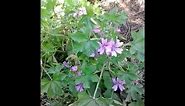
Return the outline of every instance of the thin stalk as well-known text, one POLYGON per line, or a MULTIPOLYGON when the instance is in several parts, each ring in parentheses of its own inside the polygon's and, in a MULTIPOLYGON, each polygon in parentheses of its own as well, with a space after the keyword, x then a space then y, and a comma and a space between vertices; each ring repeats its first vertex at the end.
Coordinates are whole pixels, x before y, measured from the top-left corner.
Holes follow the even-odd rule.
POLYGON ((100 82, 103 74, 104 68, 106 64, 104 64, 101 70, 100 77, 95 89, 93 97, 94 100, 99 86, 99 84, 100 82))
POLYGON ((52 80, 51 76, 49 74, 42 65, 41 66, 44 71, 48 76, 50 79, 51 80, 52 80))

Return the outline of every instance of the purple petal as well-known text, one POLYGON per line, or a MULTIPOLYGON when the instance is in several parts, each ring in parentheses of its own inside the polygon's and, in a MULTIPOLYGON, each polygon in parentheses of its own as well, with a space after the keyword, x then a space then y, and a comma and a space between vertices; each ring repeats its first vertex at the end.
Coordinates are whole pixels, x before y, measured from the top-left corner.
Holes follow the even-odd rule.
POLYGON ((108 42, 110 46, 112 46, 116 43, 112 40, 111 40, 108 42))
POLYGON ((78 92, 82 92, 84 90, 83 85, 84 84, 80 83, 75 86, 75 87, 78 92))
POLYGON ((115 45, 115 47, 119 47, 123 45, 123 42, 120 42, 117 38, 115 45))
POLYGON ((111 55, 117 57, 117 54, 114 50, 113 52, 112 50, 111 55))
POLYGON ((63 63, 64 67, 70 68, 69 67, 69 62, 64 61, 63 63))
POLYGON ((107 39, 102 38, 101 40, 102 44, 106 44, 107 43, 107 39))
POLYGON ((125 81, 121 80, 118 78, 117 77, 117 82, 122 85, 125 84, 125 81))
POLYGON ((118 86, 116 85, 115 84, 112 88, 115 90, 113 91, 117 91, 118 86))
POLYGON ((121 31, 118 27, 116 30, 117 32, 121 32, 121 31))
POLYGON ((72 66, 71 69, 71 71, 75 71, 73 72, 77 71, 78 67, 76 66, 72 66))
POLYGON ((83 92, 81 91, 85 90, 81 87, 79 90, 79 92, 83 92))
POLYGON ((105 53, 104 52, 104 48, 102 47, 98 49, 98 52, 101 54, 105 53))
POLYGON ((115 48, 115 51, 120 54, 122 53, 123 49, 121 48, 115 48))
POLYGON ((116 84, 117 80, 116 82, 116 78, 112 78, 113 84, 116 84))
POLYGON ((122 91, 126 88, 124 88, 123 85, 119 84, 118 86, 121 92, 122 91))
POLYGON ((106 49, 107 54, 108 53, 111 52, 112 48, 111 50, 112 47, 111 46, 107 46, 106 49))
POLYGON ((93 28, 93 32, 98 33, 100 32, 100 29, 99 28, 95 28, 94 30, 93 28))
POLYGON ((80 90, 80 86, 78 85, 75 86, 75 87, 78 92, 80 90))

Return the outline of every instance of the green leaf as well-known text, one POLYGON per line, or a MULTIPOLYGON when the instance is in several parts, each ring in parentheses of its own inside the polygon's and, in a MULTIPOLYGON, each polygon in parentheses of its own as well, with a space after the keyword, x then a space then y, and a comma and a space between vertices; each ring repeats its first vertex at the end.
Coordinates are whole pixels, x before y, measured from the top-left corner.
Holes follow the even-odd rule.
POLYGON ((91 77, 91 81, 94 82, 98 82, 99 78, 97 74, 94 74, 89 77, 91 77))
POLYGON ((41 79, 41 92, 44 93, 46 92, 47 93, 49 86, 48 82, 49 84, 49 80, 45 79, 41 79))
POLYGON ((113 100, 111 98, 103 98, 102 96, 101 98, 98 98, 97 103, 100 104, 100 106, 104 105, 104 106, 109 106, 109 104, 112 104, 113 100), (100 100, 102 102, 101 104, 99 103, 100 100), (103 104, 102 103, 103 103, 103 104), (102 104, 102 105, 101 105, 102 104))
POLYGON ((85 16, 80 20, 79 24, 81 25, 81 24, 85 26, 83 29, 85 29, 85 33, 89 35, 93 27, 93 24, 91 20, 91 17, 87 16, 85 16))
POLYGON ((141 95, 143 94, 143 89, 138 87, 139 86, 135 86, 131 89, 133 89, 141 95))
POLYGON ((127 18, 126 14, 124 12, 120 13, 116 13, 114 10, 110 12, 105 14, 103 17, 106 21, 117 23, 123 23, 123 20, 124 22, 127 18))
POLYGON ((137 80, 138 78, 138 77, 135 73, 129 72, 124 72, 122 76, 120 76, 120 80, 121 79, 126 81, 126 83, 130 81, 137 80))
POLYGON ((71 39, 79 43, 82 42, 88 41, 88 35, 85 34, 80 32, 77 32, 72 34, 71 35, 70 37, 73 38, 71 39))
POLYGON ((83 84, 84 86, 84 88, 90 88, 90 85, 89 80, 85 80, 83 84))
POLYGON ((132 85, 127 92, 128 92, 128 93, 131 97, 133 100, 141 100, 141 96, 142 97, 141 95, 143 94, 143 89, 138 87, 139 86, 133 85, 132 85))
POLYGON ((96 40, 90 40, 86 42, 84 42, 83 46, 84 44, 84 48, 83 52, 85 55, 90 56, 99 46, 96 40))
POLYGON ((90 88, 89 76, 81 76, 81 77, 76 79, 75 82, 75 84, 83 83, 84 88, 90 88))
POLYGON ((49 73, 53 74, 59 72, 60 72, 60 71, 63 67, 64 66, 59 64, 54 67, 49 68, 47 71, 49 73))
POLYGON ((104 84, 107 89, 111 89, 112 87, 112 80, 110 76, 109 72, 105 71, 103 74, 104 84))
POLYGON ((140 61, 144 62, 144 43, 145 45, 144 40, 144 30, 142 29, 138 32, 132 32, 132 36, 134 40, 132 41, 132 45, 130 49, 130 53, 133 54, 137 53, 136 54, 136 56, 140 61))
POLYGON ((116 63, 120 62, 118 61, 123 61, 125 58, 130 56, 130 51, 125 50, 121 53, 123 54, 121 54, 116 57, 112 57, 111 62, 116 63))
POLYGON ((82 92, 78 93, 78 99, 90 98, 88 94, 85 92, 82 92))
POLYGON ((89 75, 93 73, 96 69, 96 67, 97 66, 88 64, 85 62, 83 62, 81 69, 85 74, 85 75, 89 75))
POLYGON ((76 105, 70 105, 73 106, 108 106, 109 104, 105 101, 107 100, 101 99, 94 99, 87 97, 86 98, 80 99, 76 102, 76 105))
POLYGON ((46 43, 45 45, 44 43, 43 49, 42 47, 43 52, 47 53, 51 53, 55 51, 54 45, 51 43, 46 43))
POLYGON ((101 55, 103 56, 100 56, 97 58, 97 62, 96 66, 97 64, 97 69, 100 69, 103 65, 105 62, 106 60, 107 62, 107 58, 106 55, 101 55))
POLYGON ((56 3, 56 0, 47 0, 46 9, 48 10, 52 10, 54 7, 56 3))
POLYGON ((69 83, 69 89, 74 96, 77 96, 77 92, 75 88, 75 84, 73 83, 69 83))
POLYGON ((62 89, 61 82, 53 80, 54 81, 51 81, 48 83, 49 85, 47 93, 49 97, 51 97, 58 96, 62 94, 62 89))
POLYGON ((53 75, 53 79, 56 80, 61 81, 65 79, 67 75, 63 73, 59 72, 58 73, 54 73, 53 75))
POLYGON ((112 98, 113 99, 121 102, 120 99, 116 93, 113 93, 112 98))
POLYGON ((73 52, 78 53, 78 52, 82 52, 82 51, 84 47, 83 42, 79 43, 78 42, 74 42, 73 45, 73 52))
POLYGON ((111 89, 107 89, 103 94, 106 98, 111 98, 112 92, 112 90, 111 89))
POLYGON ((91 98, 87 96, 83 96, 82 98, 78 99, 79 100, 74 103, 69 105, 70 106, 87 106, 88 103, 92 101, 92 99, 91 98))
POLYGON ((132 102, 127 106, 144 106, 144 102, 142 101, 138 101, 136 102, 132 102))
POLYGON ((137 53, 137 57, 140 61, 144 62, 144 54, 142 53, 137 53))
POLYGON ((133 47, 131 47, 130 50, 130 52, 132 55, 136 53, 136 49, 133 47))

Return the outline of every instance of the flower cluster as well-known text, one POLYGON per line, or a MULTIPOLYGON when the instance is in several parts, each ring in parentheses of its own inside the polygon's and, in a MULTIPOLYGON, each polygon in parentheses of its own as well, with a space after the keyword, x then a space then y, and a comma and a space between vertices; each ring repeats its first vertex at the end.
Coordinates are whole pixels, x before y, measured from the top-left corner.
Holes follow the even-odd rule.
MULTIPOLYGON (((75 76, 81 76, 82 74, 82 72, 78 70, 78 66, 73 65, 75 66, 71 66, 70 67, 69 62, 64 61, 63 63, 64 67, 68 68, 73 72, 77 75, 75 76)), ((84 90, 83 83, 80 83, 75 86, 75 87, 78 92, 82 92, 84 90)))
POLYGON ((78 70, 78 66, 71 66, 70 67, 69 62, 64 61, 63 63, 64 67, 69 68, 71 68, 69 69, 77 75, 77 76, 81 76, 81 71, 78 70))
POLYGON ((98 51, 101 56, 103 53, 104 53, 108 55, 109 56, 113 56, 117 57, 117 53, 120 54, 122 53, 123 49, 121 47, 123 44, 123 42, 121 42, 117 39, 116 41, 112 40, 108 41, 109 40, 105 39, 102 38, 100 42, 98 42, 100 47, 99 47, 98 51))

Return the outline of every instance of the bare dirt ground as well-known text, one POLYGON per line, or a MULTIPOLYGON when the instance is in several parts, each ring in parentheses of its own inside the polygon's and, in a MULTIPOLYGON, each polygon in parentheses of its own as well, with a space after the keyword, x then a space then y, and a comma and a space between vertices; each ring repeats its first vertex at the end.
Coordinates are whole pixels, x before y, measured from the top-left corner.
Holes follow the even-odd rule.
MULTIPOLYGON (((132 30, 137 30, 141 28, 142 27, 144 27, 145 16, 145 12, 144 5, 145 7, 144 0, 118 0, 118 1, 116 6, 118 6, 118 8, 124 11, 125 11, 126 15, 127 14, 129 22, 130 25, 132 30)), ((101 0, 102 4, 101 5, 104 9, 109 10, 111 10, 114 6, 115 8, 115 3, 116 5, 115 1, 117 0, 101 0)))

